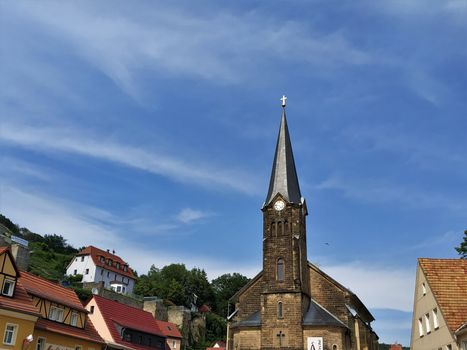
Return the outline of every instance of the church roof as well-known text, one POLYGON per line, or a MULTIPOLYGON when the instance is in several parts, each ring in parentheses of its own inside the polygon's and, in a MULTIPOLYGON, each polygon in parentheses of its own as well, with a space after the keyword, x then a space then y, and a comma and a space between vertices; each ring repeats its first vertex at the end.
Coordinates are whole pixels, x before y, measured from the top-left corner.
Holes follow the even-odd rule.
POLYGON ((279 192, 286 201, 293 203, 301 203, 301 194, 292 149, 287 123, 285 111, 285 106, 283 106, 280 129, 277 141, 274 159, 268 193, 264 205, 267 206, 279 192))
POLYGON ((231 327, 254 327, 261 326, 261 318, 260 311, 257 311, 246 318, 246 319, 237 322, 231 327))
POLYGON ((313 299, 311 299, 309 307, 307 311, 304 316, 302 324, 304 325, 317 326, 327 326, 348 327, 336 317, 327 310, 313 299))

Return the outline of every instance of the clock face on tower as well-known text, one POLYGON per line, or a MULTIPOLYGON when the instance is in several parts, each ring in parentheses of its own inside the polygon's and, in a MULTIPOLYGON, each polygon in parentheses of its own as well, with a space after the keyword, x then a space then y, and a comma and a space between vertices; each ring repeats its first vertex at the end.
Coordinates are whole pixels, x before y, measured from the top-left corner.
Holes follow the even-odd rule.
POLYGON ((280 211, 284 209, 285 205, 284 201, 280 200, 277 200, 274 204, 274 208, 276 211, 280 211))

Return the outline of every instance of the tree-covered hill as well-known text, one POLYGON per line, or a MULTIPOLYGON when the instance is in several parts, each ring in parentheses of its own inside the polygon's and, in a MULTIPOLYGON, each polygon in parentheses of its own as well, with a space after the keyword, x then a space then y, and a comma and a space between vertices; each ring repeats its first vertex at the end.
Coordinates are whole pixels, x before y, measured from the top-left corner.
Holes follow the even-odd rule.
POLYGON ((0 213, 0 222, 8 231, 3 233, 14 235, 29 241, 30 256, 29 271, 44 278, 54 281, 60 281, 64 275, 68 264, 72 259, 78 250, 67 243, 63 236, 55 234, 47 234, 43 235, 32 232, 27 228, 15 224, 8 218, 0 213))

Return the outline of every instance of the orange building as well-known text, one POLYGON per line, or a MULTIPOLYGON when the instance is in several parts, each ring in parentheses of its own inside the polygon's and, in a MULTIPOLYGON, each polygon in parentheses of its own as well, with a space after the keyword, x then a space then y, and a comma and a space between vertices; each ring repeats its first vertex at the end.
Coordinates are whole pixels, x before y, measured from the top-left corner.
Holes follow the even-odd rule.
POLYGON ((11 253, 7 247, 0 247, 0 284, 1 288, 0 301, 0 350, 100 350, 104 344, 87 315, 88 313, 82 305, 74 291, 57 284, 18 269, 11 253))
POLYGON ((37 309, 33 306, 31 297, 27 294, 20 281, 21 274, 16 265, 10 250, 6 247, 0 247, 0 285, 1 289, 0 298, 0 349, 16 350, 25 349, 30 342, 31 337, 33 337, 35 324, 40 315, 37 309))

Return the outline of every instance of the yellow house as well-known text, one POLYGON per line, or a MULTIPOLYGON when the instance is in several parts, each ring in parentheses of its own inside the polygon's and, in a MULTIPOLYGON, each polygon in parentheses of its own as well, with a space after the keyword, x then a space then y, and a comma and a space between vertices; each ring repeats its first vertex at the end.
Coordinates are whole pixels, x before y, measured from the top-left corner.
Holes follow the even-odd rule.
POLYGON ((31 297, 33 304, 39 312, 40 316, 35 325, 33 345, 34 343, 34 350, 100 350, 105 343, 95 329, 92 323, 87 316, 88 312, 82 305, 75 292, 60 285, 26 272, 21 272, 20 282, 31 297))
POLYGON ((7 247, 0 247, 0 285, 1 289, 0 298, 0 350, 26 350, 30 344, 34 336, 34 328, 39 315, 38 311, 32 302, 31 298, 26 292, 19 280, 21 275, 16 265, 12 255, 7 247))

